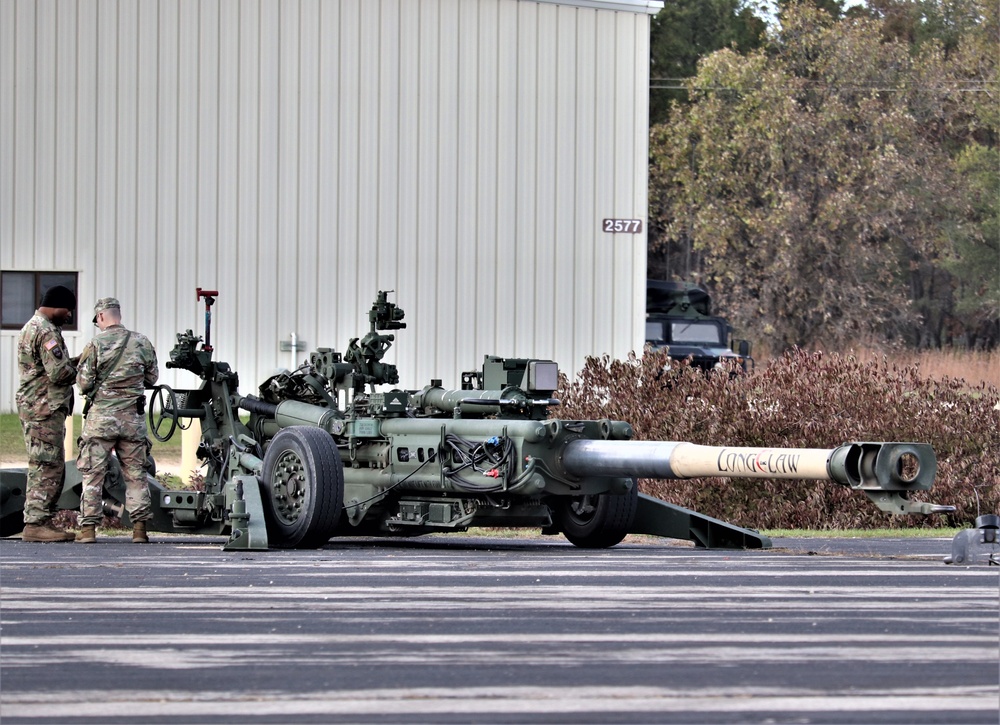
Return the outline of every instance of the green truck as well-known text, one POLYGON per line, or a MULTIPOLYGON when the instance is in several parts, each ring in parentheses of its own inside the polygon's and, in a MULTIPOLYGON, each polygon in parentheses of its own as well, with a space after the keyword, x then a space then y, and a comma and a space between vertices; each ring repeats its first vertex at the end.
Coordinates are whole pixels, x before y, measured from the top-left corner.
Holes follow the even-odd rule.
POLYGON ((705 289, 693 283, 647 280, 645 342, 654 350, 667 348, 669 357, 676 360, 690 359, 692 365, 705 370, 711 370, 733 366, 748 371, 755 365, 748 340, 734 340, 732 328, 726 318, 711 315, 711 297, 705 289))

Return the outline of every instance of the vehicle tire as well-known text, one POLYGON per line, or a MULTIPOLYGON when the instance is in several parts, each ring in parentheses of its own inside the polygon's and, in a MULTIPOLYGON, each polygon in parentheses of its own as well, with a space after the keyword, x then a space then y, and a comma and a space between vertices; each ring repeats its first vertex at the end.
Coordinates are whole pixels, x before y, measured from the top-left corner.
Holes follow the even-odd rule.
POLYGON ((14 536, 21 533, 24 529, 23 510, 11 513, 0 517, 0 538, 4 538, 14 536))
POLYGON ((344 483, 342 459, 330 434, 319 428, 308 426, 294 426, 280 430, 267 447, 262 466, 263 498, 269 546, 277 548, 317 548, 323 546, 333 535, 343 508, 344 483))
POLYGON ((24 527, 23 514, 27 484, 27 475, 26 470, 6 470, 0 472, 0 537, 9 537, 21 533, 24 527))
POLYGON ((578 547, 591 549, 606 548, 613 546, 622 541, 628 533, 634 519, 638 503, 638 483, 634 481, 628 493, 620 495, 604 494, 588 495, 561 500, 555 511, 557 524, 569 541, 578 547))

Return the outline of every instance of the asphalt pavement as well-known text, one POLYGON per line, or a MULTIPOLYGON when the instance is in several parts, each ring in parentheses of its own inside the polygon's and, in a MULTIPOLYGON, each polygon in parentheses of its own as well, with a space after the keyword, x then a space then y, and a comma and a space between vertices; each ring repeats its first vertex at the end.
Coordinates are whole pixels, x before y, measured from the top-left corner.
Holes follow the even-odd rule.
POLYGON ((400 540, 336 539, 321 550, 224 553, 222 539, 155 535, 148 547, 106 537, 89 546, 0 540, 0 723, 36 723, 578 723, 997 723, 1000 718, 1000 581, 997 568, 945 566, 951 539, 776 539, 770 551, 706 551, 672 540, 632 539, 610 550, 580 551, 559 537, 540 539, 476 538, 452 535, 400 540))

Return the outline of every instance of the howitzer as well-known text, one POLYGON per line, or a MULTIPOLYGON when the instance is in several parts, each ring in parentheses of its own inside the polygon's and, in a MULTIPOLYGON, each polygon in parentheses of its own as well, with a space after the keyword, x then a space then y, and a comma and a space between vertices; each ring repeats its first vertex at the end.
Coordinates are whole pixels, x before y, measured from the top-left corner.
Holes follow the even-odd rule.
MULTIPOLYGON (((628 422, 605 420, 564 420, 551 417, 559 375, 555 361, 486 356, 482 370, 463 373, 461 389, 446 390, 437 379, 420 390, 376 389, 399 382, 396 367, 382 361, 395 336, 379 332, 405 328, 403 312, 380 290, 369 314, 370 333, 350 341, 345 355, 320 347, 299 369, 279 373, 262 382, 256 395, 241 395, 237 374, 226 363, 212 361, 213 349, 189 330, 179 335, 166 367, 188 370, 201 378, 201 388, 178 391, 162 385, 154 390, 148 412, 149 431, 157 440, 167 440, 185 419, 199 419, 202 432, 198 455, 205 465, 204 490, 168 490, 152 478, 154 518, 148 530, 228 535, 227 549, 315 548, 338 536, 410 536, 480 527, 528 527, 563 536, 584 549, 610 547, 632 532, 690 540, 703 547, 764 548, 771 545, 765 536, 638 493, 637 479, 713 477, 812 479, 832 481, 865 492, 881 509, 895 513, 930 513, 952 509, 909 500, 912 492, 931 489, 937 464, 931 446, 917 443, 852 443, 829 449, 781 449, 700 446, 692 443, 635 441, 628 422)), ((120 512, 125 487, 113 475, 106 487, 110 509, 120 512)), ((214 297, 206 297, 206 331, 214 297)))

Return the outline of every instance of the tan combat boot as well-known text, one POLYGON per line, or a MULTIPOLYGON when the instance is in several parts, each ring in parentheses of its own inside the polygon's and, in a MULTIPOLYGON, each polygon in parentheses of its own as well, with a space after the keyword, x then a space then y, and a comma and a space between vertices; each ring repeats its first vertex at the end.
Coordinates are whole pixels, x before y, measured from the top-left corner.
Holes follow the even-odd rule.
POLYGON ((28 524, 24 526, 22 540, 28 542, 54 542, 71 541, 75 538, 73 532, 66 532, 57 528, 47 521, 45 524, 28 524))
POLYGON ((132 540, 133 543, 149 543, 149 539, 146 532, 146 525, 144 521, 139 522, 135 522, 133 527, 132 540))
POLYGON ((90 524, 92 525, 83 525, 80 532, 76 535, 76 543, 96 543, 96 525, 90 524))

